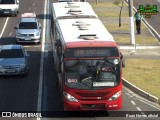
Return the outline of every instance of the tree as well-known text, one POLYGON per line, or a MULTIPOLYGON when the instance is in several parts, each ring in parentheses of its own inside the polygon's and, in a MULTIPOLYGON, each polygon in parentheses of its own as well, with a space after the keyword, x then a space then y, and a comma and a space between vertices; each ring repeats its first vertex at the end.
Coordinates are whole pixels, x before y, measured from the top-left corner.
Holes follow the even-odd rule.
POLYGON ((124 0, 117 0, 113 2, 113 4, 118 6, 119 7, 120 7, 119 20, 119 27, 121 27, 121 17, 122 9, 124 5, 124 0))

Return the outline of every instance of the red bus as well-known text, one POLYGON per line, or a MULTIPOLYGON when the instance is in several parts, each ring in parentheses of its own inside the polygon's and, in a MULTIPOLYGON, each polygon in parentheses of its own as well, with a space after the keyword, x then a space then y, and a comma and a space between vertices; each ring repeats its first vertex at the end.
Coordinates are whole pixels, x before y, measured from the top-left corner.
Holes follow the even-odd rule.
POLYGON ((55 30, 56 36, 53 42, 53 50, 54 60, 58 74, 59 79, 58 80, 59 87, 64 106, 64 110, 74 111, 89 110, 116 110, 122 108, 122 61, 120 51, 117 45, 112 36, 106 29, 99 19, 88 19, 82 18, 84 19, 60 19, 55 22, 55 30))

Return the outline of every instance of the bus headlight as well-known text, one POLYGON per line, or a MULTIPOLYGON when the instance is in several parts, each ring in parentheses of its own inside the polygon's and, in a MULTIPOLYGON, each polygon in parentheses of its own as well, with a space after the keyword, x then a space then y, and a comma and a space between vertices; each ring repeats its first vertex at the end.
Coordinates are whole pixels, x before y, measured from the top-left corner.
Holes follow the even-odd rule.
POLYGON ((63 92, 64 97, 69 101, 72 102, 78 102, 78 100, 76 98, 65 92, 63 92))
POLYGON ((111 101, 116 100, 120 97, 122 92, 120 91, 118 91, 118 92, 111 97, 110 97, 108 101, 111 101))
POLYGON ((114 59, 113 63, 116 65, 120 62, 119 61, 118 59, 114 59))

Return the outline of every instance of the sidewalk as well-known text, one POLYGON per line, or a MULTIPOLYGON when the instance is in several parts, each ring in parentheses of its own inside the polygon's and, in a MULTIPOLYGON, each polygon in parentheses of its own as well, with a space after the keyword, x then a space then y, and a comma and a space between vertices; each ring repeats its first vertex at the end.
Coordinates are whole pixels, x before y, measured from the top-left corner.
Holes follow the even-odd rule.
POLYGON ((142 24, 141 22, 141 34, 139 35, 136 34, 136 29, 135 32, 135 41, 136 45, 134 46, 130 45, 130 28, 129 24, 130 24, 129 18, 128 7, 125 3, 122 12, 121 23, 121 27, 119 27, 119 14, 120 8, 117 6, 113 4, 113 0, 99 0, 98 4, 96 4, 96 0, 87 0, 92 6, 99 18, 106 27, 108 31, 112 34, 116 42, 120 47, 120 49, 122 53, 125 57, 127 65, 126 64, 126 68, 123 69, 123 77, 128 81, 132 83, 141 89, 154 95, 160 99, 160 94, 158 90, 160 86, 160 80, 159 82, 160 75, 156 72, 160 71, 160 65, 156 63, 160 63, 160 44, 150 31, 143 22, 142 24), (151 75, 151 78, 146 78, 145 76, 150 77, 151 75), (133 65, 135 61, 136 61, 135 66, 133 65), (138 66, 138 70, 136 70, 137 68, 138 66), (156 71, 153 70, 156 69, 156 71), (137 64, 140 63, 142 64, 137 64), (130 71, 132 72, 127 72, 130 71), (135 76, 137 77, 132 77, 135 76), (145 84, 147 85, 142 85, 145 84), (155 88, 154 90, 152 89, 155 88))

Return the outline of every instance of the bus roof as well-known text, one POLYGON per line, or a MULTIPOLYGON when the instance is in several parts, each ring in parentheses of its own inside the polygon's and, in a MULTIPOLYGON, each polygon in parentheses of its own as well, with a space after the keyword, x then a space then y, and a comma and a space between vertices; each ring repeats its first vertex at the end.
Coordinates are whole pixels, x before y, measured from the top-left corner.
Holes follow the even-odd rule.
POLYGON ((104 26, 99 19, 62 19, 56 21, 56 25, 60 34, 62 41, 62 43, 66 45, 71 47, 73 44, 73 48, 77 43, 77 47, 84 46, 88 46, 91 42, 92 46, 97 46, 95 45, 104 46, 101 44, 105 44, 105 46, 115 46, 116 44, 112 36, 107 30, 104 26))
POLYGON ((58 3, 53 3, 52 6, 53 19, 64 19, 79 18, 98 18, 98 17, 94 11, 93 10, 91 5, 87 2, 62 2, 58 3))

